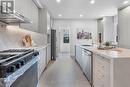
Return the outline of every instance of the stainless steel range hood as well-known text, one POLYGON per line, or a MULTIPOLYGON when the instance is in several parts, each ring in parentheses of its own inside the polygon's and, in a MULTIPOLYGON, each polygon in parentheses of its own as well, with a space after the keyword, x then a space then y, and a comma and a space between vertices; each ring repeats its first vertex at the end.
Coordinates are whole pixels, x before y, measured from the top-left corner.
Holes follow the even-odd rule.
POLYGON ((19 13, 15 11, 12 13, 4 14, 0 14, 0 21, 6 23, 6 24, 15 23, 31 23, 33 22, 19 13))
POLYGON ((13 23, 32 23, 32 21, 25 17, 21 14, 15 10, 15 0, 8 0, 10 1, 6 0, 2 0, 0 6, 0 21, 8 24, 13 23))

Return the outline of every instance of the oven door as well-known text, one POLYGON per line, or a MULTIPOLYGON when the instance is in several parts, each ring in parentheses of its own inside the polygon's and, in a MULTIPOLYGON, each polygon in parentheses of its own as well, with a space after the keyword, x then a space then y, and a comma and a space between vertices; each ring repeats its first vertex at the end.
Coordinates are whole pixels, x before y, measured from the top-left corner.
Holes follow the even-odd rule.
POLYGON ((31 66, 28 70, 15 81, 10 87, 36 87, 38 82, 38 72, 37 68, 38 70, 37 66, 37 62, 31 66))

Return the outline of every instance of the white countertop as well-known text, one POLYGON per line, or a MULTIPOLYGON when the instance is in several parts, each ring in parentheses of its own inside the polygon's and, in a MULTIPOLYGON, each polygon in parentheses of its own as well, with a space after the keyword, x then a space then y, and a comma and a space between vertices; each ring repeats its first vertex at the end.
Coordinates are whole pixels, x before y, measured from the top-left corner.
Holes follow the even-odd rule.
POLYGON ((51 44, 47 44, 43 46, 34 46, 27 48, 29 49, 33 49, 38 50, 43 49, 50 45, 51 44))
POLYGON ((99 46, 95 45, 91 46, 86 46, 78 45, 76 46, 80 46, 80 47, 88 50, 96 54, 106 58, 113 59, 127 58, 130 58, 130 49, 120 48, 115 48, 108 50, 100 50, 96 48, 99 46))
POLYGON ((42 45, 37 46, 27 47, 19 47, 11 48, 13 47, 5 49, 2 50, 14 49, 31 49, 40 50, 45 48, 50 45, 52 44, 48 44, 41 46, 42 45))

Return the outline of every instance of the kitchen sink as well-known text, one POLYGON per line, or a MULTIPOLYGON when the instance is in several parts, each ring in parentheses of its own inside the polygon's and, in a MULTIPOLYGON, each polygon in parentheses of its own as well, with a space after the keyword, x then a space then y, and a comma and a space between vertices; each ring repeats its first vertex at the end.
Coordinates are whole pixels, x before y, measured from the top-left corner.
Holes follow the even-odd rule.
POLYGON ((81 45, 84 46, 93 46, 91 45, 81 45))

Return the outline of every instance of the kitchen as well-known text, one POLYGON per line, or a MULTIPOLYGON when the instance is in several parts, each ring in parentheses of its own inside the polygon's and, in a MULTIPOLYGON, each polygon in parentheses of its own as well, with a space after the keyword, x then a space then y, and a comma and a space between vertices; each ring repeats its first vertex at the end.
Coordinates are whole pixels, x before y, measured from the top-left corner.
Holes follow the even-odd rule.
POLYGON ((130 65, 130 42, 129 38, 130 28, 129 22, 130 23, 130 0, 67 0, 1 0, 0 27, 0 87, 130 87, 130 71, 128 68, 130 65))

